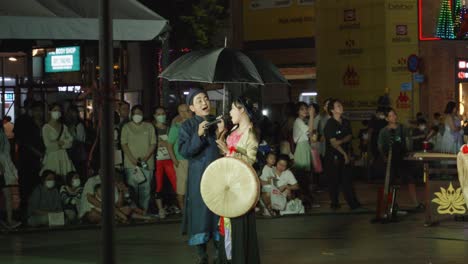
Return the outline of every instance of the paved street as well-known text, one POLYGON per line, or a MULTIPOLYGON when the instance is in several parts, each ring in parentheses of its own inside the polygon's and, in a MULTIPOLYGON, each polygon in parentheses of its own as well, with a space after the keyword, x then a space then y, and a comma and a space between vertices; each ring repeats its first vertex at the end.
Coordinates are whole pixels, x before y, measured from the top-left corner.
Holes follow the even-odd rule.
MULTIPOLYGON (((411 214, 398 223, 386 224, 369 224, 370 214, 325 214, 257 220, 262 263, 424 263, 468 263, 468 222, 443 222, 439 227, 427 228, 423 227, 423 214, 411 214)), ((100 230, 95 229, 28 233, 4 236, 0 240, 0 263, 57 264, 75 264, 98 263, 100 251, 100 230)), ((117 241, 118 263, 194 263, 195 255, 193 250, 187 246, 179 232, 179 223, 168 223, 118 228, 117 241)))

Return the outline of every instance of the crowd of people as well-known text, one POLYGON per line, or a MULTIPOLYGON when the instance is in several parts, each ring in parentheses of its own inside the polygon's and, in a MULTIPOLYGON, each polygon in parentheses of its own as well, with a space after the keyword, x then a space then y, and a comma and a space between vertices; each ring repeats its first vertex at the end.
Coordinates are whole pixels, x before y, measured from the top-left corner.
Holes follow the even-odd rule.
MULTIPOLYGON (((372 118, 362 122, 363 127, 355 137, 340 100, 329 98, 323 102, 322 112, 317 104, 296 103, 293 113, 286 114, 284 124, 274 123, 259 114, 258 108, 255 103, 251 115, 258 144, 256 156, 249 161, 257 171, 262 187, 262 193, 256 212, 267 216, 303 213, 307 209, 320 206, 314 195, 314 189, 327 186, 330 197, 330 207, 335 211, 341 207, 338 197, 341 191, 351 210, 361 210, 362 206, 354 189, 351 166, 366 156, 369 162, 370 177, 381 177, 383 165, 389 160, 388 151, 391 143, 393 152, 392 159, 393 173, 408 185, 411 201, 416 207, 422 207, 416 196, 414 176, 403 169, 404 155, 409 151, 420 151, 430 149, 440 152, 456 153, 468 135, 467 122, 458 113, 457 103, 448 102, 443 116, 435 112, 430 122, 420 113, 408 124, 399 123, 396 111, 388 107, 379 107, 372 118), (355 138, 359 139, 359 153, 353 151, 351 142, 355 138)), ((25 106, 26 112, 13 123, 10 117, 5 117, 0 134, 0 162, 1 184, 5 203, 5 221, 1 222, 10 229, 20 225, 41 226, 51 225, 52 213, 63 213, 63 224, 100 223, 101 209, 99 166, 91 151, 97 152, 95 133, 80 117, 79 107, 71 103, 64 105, 55 103, 48 106, 48 112, 44 114, 45 104, 31 100, 25 106), (20 192, 20 215, 15 217, 10 187, 18 184, 20 192)), ((168 113, 162 106, 155 107, 151 118, 145 120, 142 105, 131 106, 126 101, 120 101, 116 108, 114 133, 116 173, 115 203, 118 221, 124 223, 141 220, 145 221, 157 218, 163 219, 169 214, 182 214, 186 202, 185 195, 191 188, 189 181, 189 157, 193 155, 183 143, 185 135, 181 129, 186 120, 196 120, 193 107, 188 104, 179 104, 177 116, 168 121, 168 113)), ((226 121, 227 128, 233 125, 226 121)))

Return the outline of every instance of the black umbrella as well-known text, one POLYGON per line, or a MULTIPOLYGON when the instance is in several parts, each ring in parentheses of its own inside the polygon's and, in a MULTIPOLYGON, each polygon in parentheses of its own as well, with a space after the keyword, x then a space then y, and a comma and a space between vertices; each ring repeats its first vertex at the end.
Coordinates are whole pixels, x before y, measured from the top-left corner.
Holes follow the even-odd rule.
POLYGON ((277 67, 270 62, 264 59, 254 55, 244 53, 238 50, 229 48, 218 48, 206 50, 194 51, 184 55, 168 66, 159 76, 170 81, 185 81, 211 83, 242 83, 259 85, 270 84, 285 84, 289 85, 289 83, 279 71, 277 67))
MULTIPOLYGON (((235 49, 227 48, 217 48, 213 49, 194 51, 182 56, 168 66, 159 76, 170 81, 180 81, 210 83, 222 83, 225 95, 225 84, 251 84, 255 85, 276 84, 282 84, 289 85, 288 81, 283 76, 275 65, 264 59, 251 54, 247 54, 235 49)), ((223 114, 225 106, 225 96, 223 96, 223 114)))

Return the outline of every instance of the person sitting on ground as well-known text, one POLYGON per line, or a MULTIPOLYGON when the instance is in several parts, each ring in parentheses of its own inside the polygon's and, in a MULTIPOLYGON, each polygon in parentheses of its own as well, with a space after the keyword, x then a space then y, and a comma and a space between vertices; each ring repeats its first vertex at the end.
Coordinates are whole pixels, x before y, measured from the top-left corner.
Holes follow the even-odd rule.
POLYGON ((75 223, 78 219, 78 210, 83 190, 83 186, 82 188, 79 174, 73 171, 67 174, 66 179, 66 184, 61 186, 60 190, 60 194, 65 215, 67 223, 75 223))
MULTIPOLYGON (((273 170, 276 163, 276 154, 273 152, 269 152, 266 156, 266 163, 264 166, 260 175, 260 181, 262 188, 262 192, 269 193, 271 192, 271 188, 272 186, 270 181, 274 178, 274 174, 273 170)), ((267 202, 266 202, 262 199, 261 198, 260 202, 263 207, 263 215, 271 215, 271 211, 269 206, 267 206, 267 202)))
POLYGON ((273 176, 269 175, 267 171, 260 178, 262 182, 262 198, 266 205, 268 209, 271 209, 271 189, 274 187, 278 189, 286 197, 288 201, 294 198, 293 192, 299 190, 299 186, 298 182, 293 173, 289 169, 290 158, 286 155, 282 154, 277 157, 276 167, 272 167, 273 176), (271 187, 263 188, 264 187, 269 186, 271 187))
POLYGON ((31 226, 40 226, 49 224, 49 213, 54 213, 63 212, 62 207, 60 196, 55 184, 57 176, 54 171, 48 170, 44 170, 41 176, 41 184, 36 187, 32 193, 29 199, 28 206, 28 224, 31 226))
MULTIPOLYGON (((102 219, 102 195, 101 184, 96 184, 94 187, 94 194, 87 193, 87 199, 91 206, 91 210, 87 214, 87 219, 90 223, 97 224, 101 223, 102 219)), ((122 223, 128 223, 128 219, 126 215, 121 212, 117 207, 122 203, 122 193, 116 191, 115 199, 115 203, 116 207, 115 210, 115 214, 116 220, 122 223)))
POLYGON ((115 185, 118 192, 120 201, 116 205, 116 209, 117 209, 129 218, 137 220, 151 220, 151 217, 145 214, 144 210, 138 207, 135 202, 131 198, 128 186, 124 182, 123 177, 119 170, 116 169, 115 174, 115 185))
POLYGON ((88 194, 94 194, 94 189, 96 185, 101 183, 101 179, 99 174, 94 174, 94 176, 93 176, 88 179, 84 185, 83 190, 81 195, 81 199, 79 204, 78 217, 83 221, 87 221, 88 219, 88 214, 91 210, 92 208, 90 203, 89 203, 87 198, 88 194))
POLYGON ((269 152, 266 157, 266 163, 263 168, 260 176, 262 188, 262 190, 266 190, 268 185, 269 187, 271 184, 270 180, 274 178, 274 174, 273 170, 276 163, 276 154, 273 152, 269 152))

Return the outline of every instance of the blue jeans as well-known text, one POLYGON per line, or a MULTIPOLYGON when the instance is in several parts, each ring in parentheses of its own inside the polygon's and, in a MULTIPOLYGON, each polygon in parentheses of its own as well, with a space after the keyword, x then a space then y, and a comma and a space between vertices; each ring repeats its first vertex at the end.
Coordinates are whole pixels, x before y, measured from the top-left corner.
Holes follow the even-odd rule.
POLYGON ((146 212, 148 208, 150 199, 150 184, 151 178, 153 174, 153 170, 141 169, 146 179, 147 180, 139 184, 136 180, 133 175, 133 169, 126 168, 126 172, 127 182, 134 196, 135 201, 139 206, 141 208, 146 212))

